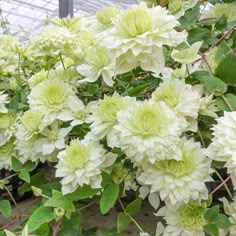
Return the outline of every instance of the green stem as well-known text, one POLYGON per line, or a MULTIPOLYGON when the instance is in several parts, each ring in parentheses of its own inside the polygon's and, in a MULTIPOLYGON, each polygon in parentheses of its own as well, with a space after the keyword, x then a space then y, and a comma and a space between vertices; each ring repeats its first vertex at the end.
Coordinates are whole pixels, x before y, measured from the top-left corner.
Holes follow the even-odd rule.
POLYGON ((120 199, 119 202, 124 212, 131 220, 136 226, 139 230, 140 232, 144 233, 143 229, 141 227, 134 218, 127 213, 123 204, 120 199))
POLYGON ((202 144, 205 149, 206 147, 206 145, 203 138, 201 133, 199 129, 198 128, 197 132, 200 138, 202 144))
MULTIPOLYGON (((231 199, 232 201, 233 199, 233 197, 226 183, 224 183, 224 186, 228 194, 231 199)), ((223 184, 224 180, 221 176, 219 172, 217 171, 216 167, 213 166, 215 170, 215 172, 218 177, 221 181, 223 184)))
POLYGON ((62 57, 61 53, 59 53, 59 56, 64 70, 66 70, 62 57))
POLYGON ((224 101, 230 110, 231 111, 233 112, 235 110, 233 108, 227 99, 223 94, 222 96, 221 96, 224 101))

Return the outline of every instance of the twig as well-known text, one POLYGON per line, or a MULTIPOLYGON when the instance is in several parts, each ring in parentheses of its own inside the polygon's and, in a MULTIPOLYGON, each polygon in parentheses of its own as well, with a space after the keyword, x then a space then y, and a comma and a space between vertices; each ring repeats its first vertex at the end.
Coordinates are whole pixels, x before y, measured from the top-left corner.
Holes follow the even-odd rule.
POLYGON ((80 208, 76 209, 76 211, 80 211, 85 209, 95 204, 96 202, 97 201, 93 201, 88 204, 80 208))
POLYGON ((231 179, 231 176, 228 176, 224 181, 213 190, 210 194, 212 195, 217 191, 224 185, 225 185, 227 181, 231 179))
POLYGON ((58 222, 55 229, 53 233, 53 236, 56 236, 58 232, 60 229, 60 227, 63 221, 65 214, 66 213, 64 213, 58 222))

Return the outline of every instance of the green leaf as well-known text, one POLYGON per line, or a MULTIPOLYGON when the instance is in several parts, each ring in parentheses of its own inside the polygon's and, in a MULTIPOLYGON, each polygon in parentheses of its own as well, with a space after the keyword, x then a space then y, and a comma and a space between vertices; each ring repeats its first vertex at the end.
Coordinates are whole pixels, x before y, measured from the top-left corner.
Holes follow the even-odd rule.
POLYGON ((209 221, 212 222, 218 217, 219 213, 219 205, 217 205, 213 207, 206 210, 204 214, 204 218, 209 221))
POLYGON ((215 94, 215 96, 220 96, 226 92, 227 90, 227 86, 223 81, 216 77, 210 76, 205 76, 201 77, 196 78, 203 83, 208 91, 215 94))
POLYGON ((181 25, 181 27, 185 28, 189 28, 188 27, 193 25, 198 19, 200 15, 200 4, 196 4, 196 6, 186 12, 185 15, 180 18, 179 21, 181 25))
POLYGON ((20 175, 18 175, 20 179, 24 180, 25 182, 30 183, 30 175, 27 171, 23 170, 18 174, 20 175))
POLYGON ((112 179, 111 175, 105 172, 102 172, 102 184, 101 184, 103 188, 107 188, 105 187, 107 186, 113 182, 112 179))
MULTIPOLYGON (((222 97, 217 97, 216 99, 216 103, 217 107, 224 111, 231 111, 231 110, 222 97)), ((229 93, 224 95, 228 102, 235 111, 236 107, 236 96, 233 94, 229 93)))
POLYGON ((119 193, 119 186, 117 184, 113 183, 110 183, 105 189, 100 200, 100 209, 102 214, 106 214, 114 205, 118 197, 119 193))
POLYGON ((223 214, 219 214, 215 220, 214 221, 214 222, 219 228, 224 229, 228 229, 231 225, 231 224, 228 218, 223 214))
POLYGON ((47 223, 45 223, 41 225, 35 232, 36 235, 39 236, 48 236, 50 232, 50 229, 47 223))
POLYGON ((44 206, 48 206, 53 207, 62 208, 67 211, 75 211, 74 205, 71 201, 66 198, 66 196, 62 195, 62 193, 58 191, 54 190, 52 192, 52 197, 44 203, 44 206))
POLYGON ((191 30, 190 30, 187 38, 189 43, 192 44, 196 42, 209 39, 211 37, 211 33, 210 30, 209 30, 205 28, 195 28, 191 30))
POLYGON ((235 73, 236 75, 236 54, 232 51, 230 51, 221 61, 216 69, 215 75, 221 79, 221 80, 230 85, 236 86, 235 73))
POLYGON ((28 229, 29 233, 30 233, 36 230, 42 225, 45 223, 48 223, 54 219, 54 214, 52 208, 48 207, 40 206, 42 207, 37 208, 33 213, 29 219, 27 223, 28 225, 28 229))
POLYGON ((7 218, 9 218, 11 215, 11 205, 9 201, 7 200, 1 200, 0 203, 0 212, 7 218))
POLYGON ((136 96, 140 94, 146 90, 150 85, 150 84, 145 83, 145 84, 138 86, 134 88, 129 89, 128 91, 128 95, 131 96, 136 96))
POLYGON ((75 192, 67 194, 65 196, 68 200, 72 201, 76 201, 88 198, 92 196, 93 196, 101 190, 99 189, 93 189, 89 186, 87 185, 83 185, 83 187, 79 187, 75 192))
POLYGON ((130 224, 130 219, 128 215, 127 216, 124 212, 120 212, 122 213, 119 213, 117 223, 117 229, 118 233, 120 233, 126 229, 127 229, 127 228, 130 224))
POLYGON ((16 172, 21 171, 23 169, 23 165, 19 160, 14 157, 12 157, 12 169, 16 172))
POLYGON ((212 236, 219 236, 219 231, 216 225, 214 224, 206 224, 208 225, 204 225, 203 228, 205 232, 212 236))
POLYGON ((133 202, 131 202, 126 208, 126 213, 127 213, 132 216, 133 215, 135 215, 140 211, 142 203, 142 199, 140 198, 135 199, 133 202))
POLYGON ((24 164, 24 168, 23 166, 24 170, 25 171, 30 172, 36 168, 37 164, 36 162, 28 161, 24 164))

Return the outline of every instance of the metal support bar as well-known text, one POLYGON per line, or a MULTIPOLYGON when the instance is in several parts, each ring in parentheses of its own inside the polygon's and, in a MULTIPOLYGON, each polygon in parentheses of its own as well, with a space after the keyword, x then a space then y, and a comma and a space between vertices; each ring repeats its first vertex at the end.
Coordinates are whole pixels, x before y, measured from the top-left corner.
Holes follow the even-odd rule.
POLYGON ((72 19, 73 15, 73 0, 59 0, 59 16, 60 18, 64 18, 70 16, 72 19))

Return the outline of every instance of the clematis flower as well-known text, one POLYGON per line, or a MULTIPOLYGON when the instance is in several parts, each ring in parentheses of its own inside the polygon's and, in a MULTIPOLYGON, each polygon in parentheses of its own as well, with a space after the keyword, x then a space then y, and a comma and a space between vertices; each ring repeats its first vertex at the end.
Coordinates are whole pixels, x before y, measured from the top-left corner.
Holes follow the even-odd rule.
POLYGON ((160 198, 170 204, 174 205, 182 203, 187 203, 191 200, 195 200, 202 199, 206 200, 208 197, 208 191, 205 185, 206 182, 213 181, 210 175, 213 171, 211 168, 211 160, 206 158, 206 155, 203 149, 202 150, 199 143, 195 143, 192 139, 188 140, 183 138, 180 145, 181 152, 183 157, 182 160, 165 160, 157 161, 153 164, 143 165, 141 174, 136 178, 140 183, 144 185, 149 185, 151 188, 151 192, 159 192, 160 198))
POLYGON ((5 95, 3 91, 0 91, 0 113, 7 113, 8 111, 8 110, 5 106, 5 104, 9 103, 6 93, 5 95))
POLYGON ((107 153, 103 147, 97 142, 88 140, 80 140, 76 139, 71 141, 70 145, 66 147, 66 150, 62 151, 58 154, 59 161, 56 167, 56 177, 62 177, 61 183, 62 185, 62 193, 65 194, 75 191, 79 186, 83 186, 84 184, 89 185, 93 188, 101 188, 101 184, 102 180, 101 172, 106 168, 112 165, 116 159, 116 155, 111 153, 107 153))

